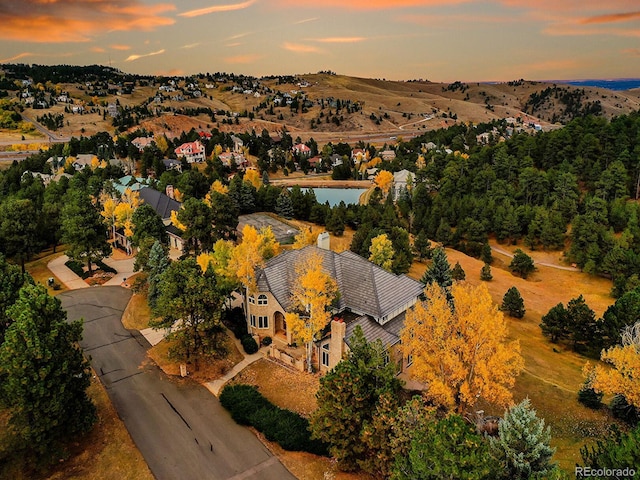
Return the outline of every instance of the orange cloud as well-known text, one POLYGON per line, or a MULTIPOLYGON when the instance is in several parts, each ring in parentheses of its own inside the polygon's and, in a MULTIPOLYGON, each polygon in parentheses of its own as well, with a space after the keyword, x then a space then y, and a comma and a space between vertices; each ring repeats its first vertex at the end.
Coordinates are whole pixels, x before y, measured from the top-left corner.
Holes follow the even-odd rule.
POLYGON ((253 5, 256 0, 249 0, 241 3, 221 5, 215 5, 199 9, 192 10, 185 12, 179 14, 179 16, 188 17, 193 17, 215 13, 233 11, 245 9, 253 5))
POLYGON ((365 37, 329 37, 325 38, 319 38, 313 40, 315 41, 325 43, 359 43, 368 39, 365 37))
POLYGON ((86 42, 106 31, 143 30, 148 31, 159 27, 174 24, 175 20, 164 15, 166 13, 175 9, 174 5, 166 4, 147 5, 137 0, 22 0, 18 2, 11 2, 11 6, 0 6, 0 38, 28 42, 53 42, 57 43, 70 42, 86 42))
POLYGON ((97 53, 104 53, 107 51, 104 48, 96 46, 95 46, 91 48, 91 51, 97 53))
POLYGON ((241 55, 223 58, 225 62, 231 64, 247 64, 252 63, 256 61, 262 57, 256 54, 249 54, 245 55, 241 55))
POLYGON ((321 53, 320 49, 314 46, 285 42, 282 47, 286 50, 297 53, 321 53))
POLYGON ((637 57, 640 57, 640 49, 638 48, 630 48, 622 51, 624 54, 637 57))
POLYGON ((131 46, 127 45, 119 44, 112 44, 114 45, 110 45, 110 48, 114 50, 122 51, 126 51, 131 49, 131 46))
POLYGON ((164 49, 162 49, 157 51, 145 54, 135 54, 131 55, 125 59, 125 62, 128 62, 138 60, 138 59, 162 54, 166 53, 164 49))
POLYGON ((455 4, 471 3, 472 0, 324 0, 320 3, 315 0, 277 0, 282 6, 300 8, 308 7, 317 8, 321 7, 338 8, 360 10, 370 10, 393 9, 412 7, 420 7, 445 6, 455 4))
POLYGON ((312 17, 314 18, 309 18, 294 22, 293 25, 298 25, 315 21, 319 20, 319 18, 317 17, 312 17))
POLYGON ((602 15, 595 16, 583 19, 580 23, 585 24, 598 24, 605 23, 624 22, 640 18, 640 12, 629 12, 625 13, 618 13, 602 15))
POLYGON ((33 53, 25 52, 24 52, 13 56, 13 57, 2 59, 0 59, 0 63, 10 63, 22 58, 31 56, 35 55, 33 53))
POLYGON ((395 17, 398 21, 406 23, 412 23, 420 25, 440 25, 453 22, 460 23, 464 22, 471 23, 502 23, 518 21, 519 18, 512 16, 505 16, 497 15, 493 16, 485 15, 457 14, 452 14, 448 15, 444 14, 414 14, 410 15, 399 15, 395 17))

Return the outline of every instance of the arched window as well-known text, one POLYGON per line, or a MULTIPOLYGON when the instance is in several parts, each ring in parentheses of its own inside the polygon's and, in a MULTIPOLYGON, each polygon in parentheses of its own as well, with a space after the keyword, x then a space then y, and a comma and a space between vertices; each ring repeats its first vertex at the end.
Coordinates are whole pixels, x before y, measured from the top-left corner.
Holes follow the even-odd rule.
POLYGON ((258 296, 257 303, 259 305, 266 305, 268 304, 268 300, 266 295, 265 294, 261 294, 258 296))

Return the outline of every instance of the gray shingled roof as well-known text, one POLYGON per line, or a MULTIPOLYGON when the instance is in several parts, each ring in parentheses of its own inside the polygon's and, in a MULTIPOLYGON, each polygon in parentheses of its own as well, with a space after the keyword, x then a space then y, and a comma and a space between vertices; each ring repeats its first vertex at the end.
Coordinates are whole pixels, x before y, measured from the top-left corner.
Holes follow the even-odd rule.
POLYGON ((406 276, 390 273, 352 252, 346 251, 339 254, 312 245, 299 250, 289 250, 268 261, 264 268, 257 273, 257 285, 259 291, 270 291, 286 311, 290 308, 292 287, 296 279, 295 266, 299 256, 313 250, 323 256, 323 267, 336 281, 340 295, 337 309, 341 311, 346 309, 378 319, 390 314, 400 306, 409 303, 422 293, 424 285, 406 276))
POLYGON ((181 207, 181 203, 154 189, 149 187, 144 187, 139 190, 141 200, 148 204, 159 214, 162 219, 167 219, 171 217, 171 211, 178 211, 181 207))
POLYGON ((392 346, 400 342, 400 332, 404 326, 405 312, 397 316, 393 319, 382 326, 368 316, 362 316, 346 324, 345 341, 351 347, 350 340, 355 331, 357 326, 361 327, 366 340, 370 343, 380 340, 385 348, 392 346))

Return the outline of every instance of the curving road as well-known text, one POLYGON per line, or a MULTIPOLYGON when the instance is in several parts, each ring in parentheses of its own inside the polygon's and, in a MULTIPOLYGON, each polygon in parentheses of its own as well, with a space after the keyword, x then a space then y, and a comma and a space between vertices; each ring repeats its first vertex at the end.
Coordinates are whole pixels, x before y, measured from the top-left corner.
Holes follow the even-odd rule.
POLYGON ((59 296, 70 320, 84 318, 84 337, 81 344, 93 367, 105 386, 110 398, 155 477, 160 480, 186 479, 238 480, 242 479, 295 480, 295 478, 249 430, 236 424, 214 396, 202 386, 187 380, 183 381, 169 378, 156 366, 147 360, 146 351, 149 347, 148 342, 136 331, 124 329, 120 319, 132 293, 128 290, 117 286, 103 286, 65 292, 59 296))

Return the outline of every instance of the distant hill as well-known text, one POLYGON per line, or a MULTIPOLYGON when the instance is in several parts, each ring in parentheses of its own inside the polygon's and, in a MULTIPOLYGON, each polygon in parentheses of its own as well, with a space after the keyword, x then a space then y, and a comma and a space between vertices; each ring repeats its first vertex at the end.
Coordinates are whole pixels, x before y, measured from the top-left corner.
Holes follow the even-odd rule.
POLYGON ((481 123, 508 118, 527 124, 539 124, 545 130, 564 124, 576 117, 591 114, 608 118, 638 110, 640 106, 640 90, 617 91, 592 85, 576 85, 519 80, 505 83, 434 83, 426 81, 396 81, 351 77, 327 73, 258 78, 224 73, 202 74, 185 77, 155 77, 126 74, 108 67, 2 65, 0 72, 0 94, 22 105, 27 116, 32 119, 46 115, 57 116, 57 134, 61 136, 90 135, 99 131, 120 132, 143 128, 150 132, 177 136, 184 130, 217 128, 224 131, 265 130, 274 133, 286 128, 294 138, 312 136, 318 140, 384 140, 419 135, 426 130, 449 126, 457 122, 481 123))

